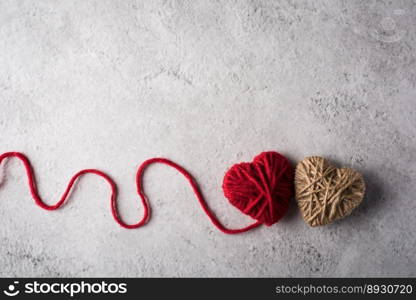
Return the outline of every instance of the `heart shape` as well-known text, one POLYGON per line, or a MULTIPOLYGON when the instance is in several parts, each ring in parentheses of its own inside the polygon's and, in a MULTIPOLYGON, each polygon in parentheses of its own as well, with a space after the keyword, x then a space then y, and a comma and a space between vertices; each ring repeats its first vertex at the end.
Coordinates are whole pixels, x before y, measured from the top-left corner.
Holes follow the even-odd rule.
POLYGON ((316 226, 329 224, 350 214, 362 201, 365 191, 365 183, 361 174, 353 169, 345 168, 337 168, 329 163, 326 159, 316 156, 308 157, 297 164, 295 175, 295 184, 296 200, 303 217, 306 222, 311 226, 316 226))
POLYGON ((269 226, 277 222, 284 216, 288 209, 290 200, 293 196, 294 192, 293 185, 293 170, 287 158, 276 152, 263 152, 254 158, 253 162, 249 163, 245 162, 233 165, 226 173, 223 182, 223 189, 225 197, 236 207, 241 211, 262 223, 269 226))

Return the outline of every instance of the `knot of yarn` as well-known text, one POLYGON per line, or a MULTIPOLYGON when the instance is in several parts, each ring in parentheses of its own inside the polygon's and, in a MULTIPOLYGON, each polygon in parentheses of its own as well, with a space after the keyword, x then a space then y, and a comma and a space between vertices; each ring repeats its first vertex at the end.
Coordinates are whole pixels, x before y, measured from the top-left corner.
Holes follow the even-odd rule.
POLYGON ((305 221, 311 226, 325 225, 349 215, 361 202, 363 198, 365 190, 365 184, 362 175, 356 171, 348 168, 337 168, 330 164, 326 159, 316 156, 308 157, 303 160, 297 165, 295 175, 295 181, 296 199, 301 212, 305 221))
POLYGON ((241 211, 262 223, 269 226, 277 222, 284 216, 288 209, 290 200, 293 196, 294 192, 293 185, 293 170, 287 158, 276 152, 263 152, 254 158, 253 162, 249 163, 245 162, 236 164, 229 169, 225 175, 223 183, 223 189, 225 197, 236 207, 241 211))

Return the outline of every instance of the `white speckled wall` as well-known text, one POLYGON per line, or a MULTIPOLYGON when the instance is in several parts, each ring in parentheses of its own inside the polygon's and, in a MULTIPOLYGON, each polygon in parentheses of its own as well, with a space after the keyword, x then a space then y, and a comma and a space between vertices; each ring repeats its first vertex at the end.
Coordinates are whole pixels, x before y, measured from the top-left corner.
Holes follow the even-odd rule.
POLYGON ((363 204, 349 217, 326 227, 308 228, 293 202, 289 214, 276 225, 237 236, 226 236, 214 228, 202 211, 186 181, 174 170, 161 166, 152 167, 146 175, 145 185, 153 208, 152 220, 145 228, 130 231, 120 228, 112 219, 109 207, 109 187, 100 179, 91 175, 83 178, 65 207, 55 212, 47 212, 37 207, 29 195, 23 168, 16 159, 0 166, 0 276, 394 276, 416 276, 415 236, 416 120, 416 6, 413 1, 303 1, 0 1, 0 153, 13 150, 23 152, 31 158, 37 173, 40 191, 48 203, 56 203, 70 177, 81 168, 99 168, 109 173, 119 185, 121 213, 127 222, 134 222, 143 212, 135 192, 134 176, 137 166, 145 159, 155 156, 168 157, 190 170, 200 183, 210 205, 224 223, 233 228, 252 222, 225 201, 221 188, 223 174, 229 166, 240 161, 249 161, 262 150, 277 150, 290 158, 293 164, 308 155, 322 155, 337 163, 356 168, 364 174, 368 188, 363 204))

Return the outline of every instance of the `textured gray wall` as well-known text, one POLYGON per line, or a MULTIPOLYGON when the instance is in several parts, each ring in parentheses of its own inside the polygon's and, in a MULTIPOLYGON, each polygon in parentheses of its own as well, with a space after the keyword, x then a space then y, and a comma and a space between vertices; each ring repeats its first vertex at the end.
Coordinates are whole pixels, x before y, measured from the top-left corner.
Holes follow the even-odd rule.
POLYGON ((356 168, 364 174, 369 189, 363 204, 348 218, 326 227, 310 228, 304 223, 293 202, 289 215, 276 225, 237 236, 227 236, 216 230, 201 210, 186 181, 175 171, 163 166, 152 167, 146 175, 146 187, 153 209, 153 217, 146 227, 136 230, 123 230, 112 220, 109 210, 109 189, 101 179, 90 175, 82 179, 67 205, 58 212, 46 212, 35 206, 29 195, 23 169, 15 159, 1 166, 0 213, 0 276, 377 276, 416 276, 415 200, 416 68, 416 5, 413 1, 34 1, 0 1, 0 152, 15 150, 29 154, 37 173, 41 192, 49 204, 57 201, 71 175, 82 168, 96 167, 108 172, 119 183, 121 212, 126 221, 133 222, 143 213, 135 193, 134 174, 139 163, 149 157, 165 155, 189 169, 199 181, 210 205, 224 223, 232 227, 247 225, 251 220, 237 211, 223 197, 221 187, 224 172, 234 162, 249 161, 262 150, 278 150, 295 162, 308 155, 322 155, 338 163, 356 168))

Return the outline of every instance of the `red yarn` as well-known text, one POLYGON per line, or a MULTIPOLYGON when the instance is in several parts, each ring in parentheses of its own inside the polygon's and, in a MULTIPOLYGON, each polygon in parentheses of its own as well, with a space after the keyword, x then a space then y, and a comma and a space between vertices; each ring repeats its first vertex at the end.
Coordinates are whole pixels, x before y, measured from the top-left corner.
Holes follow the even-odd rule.
POLYGON ((244 213, 264 224, 269 226, 279 221, 287 211, 289 206, 289 202, 294 193, 293 178, 293 171, 290 164, 286 158, 277 152, 263 152, 254 158, 253 163, 242 163, 234 165, 226 174, 224 178, 223 185, 224 194, 234 206, 244 213))
MULTIPOLYGON (((55 210, 59 208, 65 203, 72 188, 77 180, 83 175, 91 173, 100 176, 110 185, 111 191, 111 195, 110 199, 112 215, 116 222, 121 226, 129 229, 141 227, 148 221, 150 214, 150 208, 146 200, 146 196, 143 190, 142 179, 145 169, 150 165, 154 163, 160 163, 165 164, 174 168, 184 175, 191 185, 193 190, 203 209, 210 219, 213 224, 221 231, 228 234, 235 234, 242 233, 257 227, 262 224, 261 218, 256 222, 246 227, 239 229, 229 229, 222 225, 213 212, 209 208, 196 182, 193 178, 190 173, 180 166, 169 160, 162 158, 155 158, 147 160, 140 166, 137 172, 136 177, 137 192, 139 195, 144 208, 144 213, 141 220, 134 224, 127 224, 120 218, 117 206, 117 187, 114 181, 108 175, 101 171, 96 169, 89 169, 81 170, 72 177, 66 189, 58 202, 53 205, 49 205, 43 202, 38 193, 34 172, 29 160, 24 154, 16 152, 9 152, 0 155, 0 165, 5 158, 10 158, 15 157, 19 159, 23 162, 27 176, 31 195, 37 205, 46 210, 55 210)), ((276 176, 278 179, 280 176, 276 176)))

